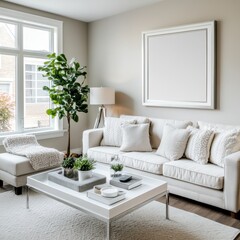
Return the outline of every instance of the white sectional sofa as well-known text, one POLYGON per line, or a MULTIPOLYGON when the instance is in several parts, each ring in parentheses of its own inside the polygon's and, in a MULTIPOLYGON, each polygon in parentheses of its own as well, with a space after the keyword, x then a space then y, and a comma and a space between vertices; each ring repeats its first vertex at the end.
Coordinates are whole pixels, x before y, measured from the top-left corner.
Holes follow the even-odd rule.
POLYGON ((211 205, 230 211, 234 217, 240 211, 240 126, 230 126, 210 123, 172 120, 123 115, 119 118, 106 118, 106 128, 85 130, 83 134, 83 153, 99 162, 110 164, 113 157, 117 155, 124 165, 132 169, 140 175, 144 174, 149 176, 167 181, 170 193, 178 195, 211 205), (141 134, 136 134, 135 129, 142 125, 144 129, 141 134), (208 142, 200 140, 207 131, 209 133, 208 142), (183 140, 179 137, 182 133, 189 136, 183 140), (147 129, 148 135, 142 133, 147 129), (171 131, 167 132, 169 126, 171 131), (177 149, 173 148, 178 145, 177 149), (201 161, 205 158, 205 162, 201 161))

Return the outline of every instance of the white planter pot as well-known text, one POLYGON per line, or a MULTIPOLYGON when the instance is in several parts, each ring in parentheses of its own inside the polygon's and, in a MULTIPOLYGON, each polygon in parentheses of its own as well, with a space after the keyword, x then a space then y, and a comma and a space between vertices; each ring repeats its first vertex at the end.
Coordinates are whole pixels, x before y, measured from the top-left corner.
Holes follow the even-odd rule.
POLYGON ((92 170, 86 171, 79 171, 78 169, 78 179, 79 181, 83 181, 84 180, 92 177, 92 170))

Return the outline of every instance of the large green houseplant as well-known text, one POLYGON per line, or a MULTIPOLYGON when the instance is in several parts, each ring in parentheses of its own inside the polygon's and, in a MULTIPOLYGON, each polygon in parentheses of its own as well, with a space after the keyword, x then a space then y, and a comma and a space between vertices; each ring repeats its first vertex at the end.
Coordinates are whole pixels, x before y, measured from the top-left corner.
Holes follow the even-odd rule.
POLYGON ((51 82, 50 87, 44 86, 42 89, 48 91, 50 98, 53 103, 53 107, 47 110, 47 114, 53 118, 57 116, 61 119, 64 117, 66 117, 68 125, 68 141, 66 157, 70 157, 70 146, 71 132, 70 134, 71 126, 71 119, 76 122, 80 121, 77 112, 81 112, 88 113, 88 105, 87 101, 88 99, 89 89, 88 85, 85 85, 86 73, 86 67, 81 67, 80 64, 73 59, 68 63, 66 56, 63 54, 57 55, 53 53, 46 56, 50 59, 45 62, 43 66, 39 67, 38 69, 43 72, 43 76, 48 78, 51 82), (79 77, 83 77, 83 80, 80 82, 77 81, 79 77))

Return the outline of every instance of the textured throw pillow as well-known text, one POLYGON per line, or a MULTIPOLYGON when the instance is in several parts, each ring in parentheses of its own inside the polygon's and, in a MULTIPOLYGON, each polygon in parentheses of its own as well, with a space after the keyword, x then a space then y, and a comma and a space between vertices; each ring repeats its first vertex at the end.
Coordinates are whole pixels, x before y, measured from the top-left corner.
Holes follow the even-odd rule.
POLYGON ((180 159, 183 156, 187 143, 190 133, 190 131, 186 129, 178 129, 168 124, 166 124, 164 128, 163 133, 162 139, 158 149, 157 150, 156 154, 160 155, 167 158, 172 161, 180 159))
POLYGON ((227 130, 229 131, 225 131, 215 132, 215 136, 212 143, 210 157, 210 162, 222 167, 224 167, 224 158, 229 155, 240 150, 240 142, 239 144, 240 131, 234 130, 227 130))
POLYGON ((187 145, 185 153, 186 157, 201 164, 207 164, 209 158, 209 154, 212 141, 214 136, 214 132, 211 130, 202 130, 191 127, 186 128, 189 129, 191 131, 189 139, 187 145))
POLYGON ((136 151, 143 152, 152 151, 151 144, 150 146, 149 131, 149 124, 126 124, 122 126, 122 144, 120 148, 121 151, 125 151, 127 152, 132 151, 136 151))
POLYGON ((121 125, 133 123, 137 123, 136 122, 135 120, 126 120, 118 118, 110 117, 106 117, 105 120, 105 126, 103 132, 103 139, 101 143, 102 146, 115 146, 120 147, 122 143, 122 134, 121 125))

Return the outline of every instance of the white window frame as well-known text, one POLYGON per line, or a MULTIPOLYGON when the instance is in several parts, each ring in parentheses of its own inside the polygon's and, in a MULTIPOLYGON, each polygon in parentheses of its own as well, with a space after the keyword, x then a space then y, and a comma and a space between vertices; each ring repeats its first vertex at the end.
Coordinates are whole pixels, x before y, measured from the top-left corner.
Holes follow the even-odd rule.
POLYGON ((39 88, 38 86, 38 82, 42 81, 44 82, 48 81, 47 79, 43 80, 38 80, 37 74, 41 73, 37 68, 37 64, 31 64, 29 65, 35 66, 35 70, 34 71, 26 70, 26 68, 24 72, 27 73, 34 74, 34 78, 33 80, 29 80, 25 79, 25 80, 30 82, 34 82, 35 87, 33 88, 34 87, 30 88, 26 88, 25 86, 25 90, 27 89, 31 89, 33 90, 34 88, 35 92, 35 96, 33 96, 29 97, 25 95, 25 102, 27 98, 31 98, 34 99, 34 102, 27 103, 29 104, 33 103, 31 104, 44 103, 42 102, 38 102, 38 99, 48 99, 48 96, 41 96, 38 94, 38 90, 40 90, 45 91, 41 89, 43 88, 39 88))
POLYGON ((62 53, 63 45, 63 22, 56 20, 31 14, 21 12, 0 7, 0 19, 1 21, 14 24, 18 26, 17 33, 17 41, 16 48, 0 47, 0 54, 9 54, 17 56, 16 69, 16 89, 23 89, 20 91, 16 91, 16 98, 17 110, 16 114, 18 117, 18 123, 16 123, 16 128, 15 132, 7 133, 0 133, 0 144, 2 144, 2 140, 7 136, 12 135, 23 133, 35 134, 38 139, 45 139, 59 137, 63 136, 64 132, 63 127, 63 121, 56 118, 54 120, 54 128, 47 128, 27 130, 23 128, 24 108, 24 57, 45 58, 48 53, 54 52, 58 53, 62 53), (50 39, 51 43, 50 46, 54 46, 54 49, 48 49, 51 51, 47 52, 41 51, 23 50, 22 34, 23 27, 29 27, 33 28, 46 30, 50 30, 54 37, 50 39), (18 39, 19 35, 21 39, 18 39))

